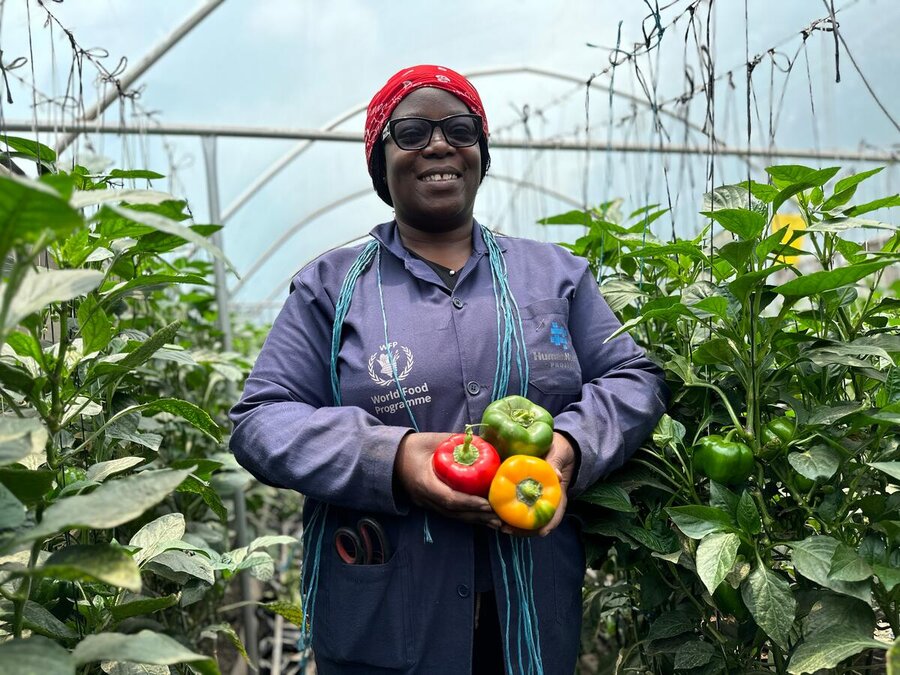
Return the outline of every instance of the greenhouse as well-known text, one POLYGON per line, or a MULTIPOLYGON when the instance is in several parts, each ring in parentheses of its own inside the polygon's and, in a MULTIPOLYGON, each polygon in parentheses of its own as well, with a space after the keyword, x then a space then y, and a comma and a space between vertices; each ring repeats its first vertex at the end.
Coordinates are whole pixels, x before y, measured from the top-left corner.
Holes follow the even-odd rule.
POLYGON ((894 83, 900 59, 888 30, 900 23, 895 0, 667 0, 477 3, 263 1, 0 0, 0 675, 504 673, 508 675, 900 673, 900 250, 900 96, 894 83))

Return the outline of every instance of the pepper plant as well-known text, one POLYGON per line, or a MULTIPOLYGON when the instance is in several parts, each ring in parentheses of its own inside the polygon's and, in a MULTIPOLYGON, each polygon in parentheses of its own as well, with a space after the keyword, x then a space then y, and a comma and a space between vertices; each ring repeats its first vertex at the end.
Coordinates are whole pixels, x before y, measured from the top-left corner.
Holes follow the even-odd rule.
POLYGON ((547 218, 545 224, 582 224, 586 232, 570 248, 590 261, 606 298, 629 332, 665 370, 673 402, 651 439, 623 469, 591 489, 573 506, 582 518, 591 564, 585 588, 584 672, 601 667, 604 653, 617 672, 724 673, 900 672, 900 526, 900 367, 900 281, 885 282, 900 260, 898 228, 865 216, 900 205, 900 195, 853 204, 857 187, 880 169, 836 179, 840 168, 817 169, 794 165, 769 167, 767 184, 752 181, 721 187, 704 196, 701 213, 709 224, 697 238, 660 241, 649 226, 667 211, 652 205, 623 218, 619 201, 547 218), (800 211, 802 228, 775 229, 790 204, 800 211), (858 234, 881 243, 860 244, 858 234))
MULTIPOLYGON (((152 189, 126 189, 123 184, 162 178, 157 173, 140 170, 91 175, 81 167, 59 172, 52 149, 27 140, 3 137, 19 161, 30 156, 39 165, 39 179, 0 175, 0 260, 4 261, 0 302, 0 671, 23 673, 117 673, 220 672, 217 656, 222 641, 247 656, 235 631, 219 610, 229 594, 229 581, 243 569, 264 582, 276 574, 270 547, 296 541, 288 535, 258 536, 246 546, 234 547, 227 509, 235 489, 248 490, 253 512, 270 513, 258 488, 225 450, 221 425, 232 400, 228 384, 241 381, 252 365, 247 357, 218 350, 209 262, 182 256, 187 244, 223 256, 206 238, 220 226, 185 224, 191 216, 184 202, 152 189)), ((296 514, 296 503, 283 499, 275 521, 296 514)), ((239 329, 244 344, 260 344, 260 330, 239 329)), ((277 602, 269 608, 296 619, 296 606, 277 602)))

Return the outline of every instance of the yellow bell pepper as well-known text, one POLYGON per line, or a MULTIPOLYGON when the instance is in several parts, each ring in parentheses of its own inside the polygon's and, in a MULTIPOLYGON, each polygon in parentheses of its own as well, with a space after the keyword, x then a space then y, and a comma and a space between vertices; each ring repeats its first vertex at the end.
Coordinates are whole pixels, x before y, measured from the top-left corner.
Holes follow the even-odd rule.
POLYGON ((488 499, 493 509, 504 522, 514 527, 527 530, 540 529, 551 520, 561 500, 561 488, 555 469, 546 461, 538 457, 523 455, 514 455, 505 460, 501 465, 492 481, 488 499))

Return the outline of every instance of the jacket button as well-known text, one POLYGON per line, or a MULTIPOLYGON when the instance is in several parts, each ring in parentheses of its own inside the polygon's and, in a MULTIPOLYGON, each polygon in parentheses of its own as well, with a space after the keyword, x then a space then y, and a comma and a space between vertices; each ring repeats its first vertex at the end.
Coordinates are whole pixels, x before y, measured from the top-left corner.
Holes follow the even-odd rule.
POLYGON ((451 301, 454 307, 458 309, 460 309, 464 306, 464 302, 458 297, 453 297, 451 301))
POLYGON ((463 584, 459 584, 456 589, 459 597, 463 598, 467 598, 470 594, 470 590, 468 586, 463 584))
POLYGON ((477 382, 473 381, 469 381, 466 385, 466 390, 470 395, 474 396, 480 393, 480 386, 477 382))

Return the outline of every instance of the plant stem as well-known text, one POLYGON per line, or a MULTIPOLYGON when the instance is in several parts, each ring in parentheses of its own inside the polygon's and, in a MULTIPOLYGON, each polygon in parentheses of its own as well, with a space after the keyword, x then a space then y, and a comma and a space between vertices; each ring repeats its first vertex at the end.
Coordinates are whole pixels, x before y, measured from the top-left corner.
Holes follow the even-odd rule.
MULTIPOLYGON (((21 638, 24 616, 24 608, 30 597, 32 582, 32 576, 28 574, 23 581, 19 591, 16 595, 13 601, 14 607, 14 613, 12 625, 14 638, 21 638)), ((39 539, 33 544, 30 555, 28 566, 29 570, 33 569, 36 565, 43 543, 43 539, 39 539)))

